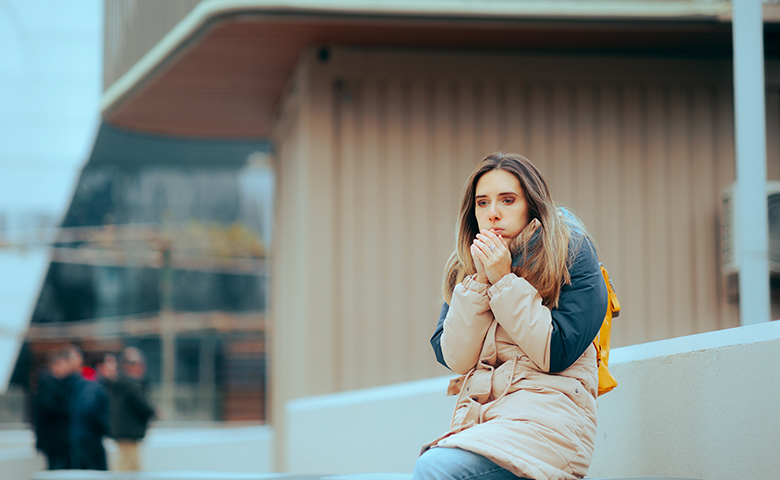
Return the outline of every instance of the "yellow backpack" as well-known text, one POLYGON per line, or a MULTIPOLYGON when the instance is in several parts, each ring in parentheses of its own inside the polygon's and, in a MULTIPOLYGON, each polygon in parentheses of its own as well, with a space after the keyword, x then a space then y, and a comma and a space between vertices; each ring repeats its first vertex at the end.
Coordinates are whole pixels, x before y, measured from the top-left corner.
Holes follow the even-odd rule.
POLYGON ((612 319, 619 316, 621 308, 608 273, 604 265, 600 264, 601 271, 608 291, 608 302, 607 311, 603 322, 599 332, 593 342, 597 352, 598 368, 598 396, 606 393, 617 387, 617 382, 608 369, 608 365, 610 345, 611 327, 612 319))

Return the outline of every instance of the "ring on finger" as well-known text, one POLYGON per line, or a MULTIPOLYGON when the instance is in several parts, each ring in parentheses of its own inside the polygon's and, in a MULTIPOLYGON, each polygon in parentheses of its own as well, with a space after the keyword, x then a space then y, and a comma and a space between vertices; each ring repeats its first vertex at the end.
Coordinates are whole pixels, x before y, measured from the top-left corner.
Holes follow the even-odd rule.
POLYGON ((496 246, 492 244, 488 245, 488 246, 491 252, 493 252, 495 250, 496 246))

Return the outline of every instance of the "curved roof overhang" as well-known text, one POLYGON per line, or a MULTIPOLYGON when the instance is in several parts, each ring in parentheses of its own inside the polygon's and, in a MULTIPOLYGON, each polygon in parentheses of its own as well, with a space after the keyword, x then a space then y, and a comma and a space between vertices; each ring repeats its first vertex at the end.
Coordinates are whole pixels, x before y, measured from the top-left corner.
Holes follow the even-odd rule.
POLYGON ((497 48, 510 49, 671 50, 728 51, 731 43, 728 2, 595 0, 546 1, 526 0, 469 1, 465 0, 345 0, 323 1, 204 0, 123 76, 105 90, 100 107, 105 120, 113 126, 127 130, 164 135, 207 138, 267 138, 273 129, 275 110, 301 50, 309 46, 365 46, 411 48, 497 48))

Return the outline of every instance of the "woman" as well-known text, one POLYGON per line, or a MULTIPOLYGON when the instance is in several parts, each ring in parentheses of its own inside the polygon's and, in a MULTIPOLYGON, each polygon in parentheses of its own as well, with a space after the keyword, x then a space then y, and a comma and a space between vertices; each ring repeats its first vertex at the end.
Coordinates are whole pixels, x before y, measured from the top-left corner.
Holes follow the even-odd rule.
POLYGON ((567 211, 556 208, 544 178, 529 160, 519 155, 495 153, 482 160, 465 184, 458 217, 457 246, 447 265, 443 285, 445 302, 431 342, 439 362, 463 376, 451 381, 450 394, 459 394, 449 432, 427 446, 415 465, 414 480, 441 479, 569 479, 585 477, 590 463, 596 430, 597 362, 593 342, 607 310, 607 296, 594 243, 578 220, 567 211))

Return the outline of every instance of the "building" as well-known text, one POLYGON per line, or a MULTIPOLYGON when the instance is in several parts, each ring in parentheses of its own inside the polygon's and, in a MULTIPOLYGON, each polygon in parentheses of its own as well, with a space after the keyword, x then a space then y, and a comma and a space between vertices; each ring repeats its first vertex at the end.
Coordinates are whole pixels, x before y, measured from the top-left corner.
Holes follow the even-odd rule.
MULTIPOLYGON (((614 345, 630 345, 739 325, 733 276, 723 274, 722 212, 723 192, 735 179, 732 27, 729 2, 661 1, 606 1, 556 2, 429 2, 173 1, 163 4, 129 0, 106 2, 105 90, 101 106, 104 123, 114 128, 143 134, 203 140, 271 139, 278 190, 271 272, 271 420, 280 428, 282 407, 289 399, 430 377, 446 373, 431 357, 427 340, 437 320, 441 271, 451 249, 456 206, 461 185, 477 161, 495 149, 525 154, 543 170, 558 201, 573 207, 590 227, 613 277, 625 312, 612 328, 614 345)), ((780 181, 780 68, 776 7, 765 6, 767 178, 780 181)))

